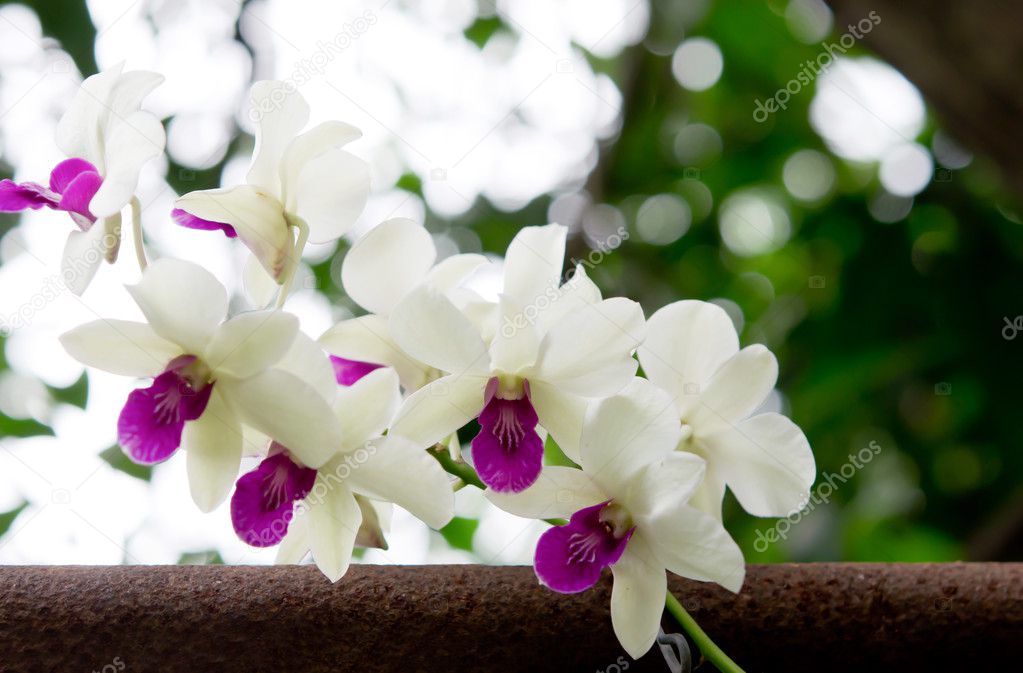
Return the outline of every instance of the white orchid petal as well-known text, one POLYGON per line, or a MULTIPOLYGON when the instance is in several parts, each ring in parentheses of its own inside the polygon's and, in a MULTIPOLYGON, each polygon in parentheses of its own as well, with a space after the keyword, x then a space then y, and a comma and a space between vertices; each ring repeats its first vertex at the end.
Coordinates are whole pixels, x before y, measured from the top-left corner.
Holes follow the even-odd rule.
POLYGON ((252 163, 247 176, 247 183, 260 187, 280 201, 281 195, 280 166, 288 146, 309 120, 310 109, 304 98, 291 83, 269 80, 254 82, 250 90, 251 117, 256 123, 255 135, 256 139, 252 163))
POLYGON ((523 491, 516 493, 501 493, 488 488, 485 493, 488 500, 501 509, 516 516, 535 519, 558 518, 568 518, 576 512, 584 508, 611 499, 581 469, 559 466, 546 466, 535 483, 523 491))
POLYGON ((339 323, 322 335, 319 341, 329 353, 345 359, 384 365, 396 369, 403 385, 407 390, 417 390, 427 382, 429 367, 405 354, 391 338, 388 321, 384 317, 373 315, 366 315, 339 323))
POLYGON ((778 367, 776 358, 767 348, 759 344, 745 347, 722 365, 702 390, 687 420, 698 435, 708 433, 721 427, 733 425, 749 416, 769 395, 777 379, 778 367))
POLYGON ((790 515, 804 506, 816 476, 816 469, 812 451, 802 430, 788 418, 776 413, 767 413, 752 417, 733 427, 727 426, 700 440, 701 448, 747 512, 760 517, 781 517, 790 515))
POLYGON ((693 453, 674 451, 658 461, 649 465, 636 477, 637 481, 624 500, 628 511, 637 518, 654 516, 662 510, 673 510, 687 504, 697 489, 704 482, 706 471, 706 461, 693 453))
POLYGON ((482 373, 489 370, 489 360, 486 347, 472 323, 444 296, 429 288, 419 287, 411 292, 393 311, 389 321, 389 331, 393 339, 405 353, 418 360, 445 372, 457 374, 463 372, 482 373))
POLYGON ((640 362, 647 377, 675 397, 683 400, 703 387, 722 364, 738 352, 739 344, 737 333, 727 313, 717 305, 702 301, 686 300, 669 304, 653 314, 647 322, 646 338, 638 350, 640 362))
POLYGON ((81 296, 94 278, 112 245, 119 246, 119 238, 115 235, 109 240, 106 227, 97 221, 88 231, 73 230, 69 233, 62 255, 61 276, 70 291, 77 296, 81 296))
POLYGON ((246 378, 266 369, 278 362, 290 348, 298 331, 298 321, 295 316, 279 311, 255 311, 240 314, 222 324, 215 333, 205 352, 204 361, 214 371, 228 374, 237 378, 246 378))
POLYGON ((120 320, 98 320, 75 327, 61 336, 60 341, 70 356, 85 365, 124 376, 153 377, 162 372, 171 360, 182 354, 181 347, 159 336, 149 324, 120 320))
POLYGON ((355 461, 351 474, 350 482, 354 490, 368 497, 395 503, 408 511, 432 528, 439 529, 448 523, 454 515, 454 499, 448 475, 436 460, 420 447, 408 440, 395 434, 371 442, 367 447, 369 457, 362 463, 357 463, 358 453, 352 455, 355 461))
POLYGON ((237 409, 242 421, 282 444, 303 464, 314 469, 324 465, 342 446, 342 432, 328 402, 310 384, 283 370, 271 369, 241 381, 224 379, 218 382, 225 397, 237 409))
POLYGON ((186 452, 186 462, 190 491, 194 501, 202 512, 211 512, 226 499, 238 475, 242 451, 242 432, 240 423, 232 411, 223 401, 215 386, 206 408, 199 419, 186 423, 182 436, 182 445, 186 452))
POLYGON ((320 124, 294 138, 287 146, 280 165, 280 178, 282 189, 282 202, 287 202, 290 191, 297 183, 302 171, 308 162, 327 151, 341 147, 361 137, 361 131, 355 127, 339 121, 328 121, 320 124))
POLYGON ((372 371, 350 386, 338 388, 334 405, 335 412, 344 434, 344 449, 351 451, 361 446, 369 440, 379 436, 386 430, 402 402, 398 376, 394 369, 383 368, 372 371))
POLYGON ((630 540, 621 558, 612 566, 613 582, 610 610, 613 628, 623 648, 634 659, 638 659, 648 651, 655 641, 662 617, 667 589, 667 575, 646 546, 641 534, 637 532, 630 540))
POLYGON ((541 378, 579 395, 598 397, 614 394, 629 382, 635 374, 638 364, 631 355, 643 338, 644 324, 642 309, 636 302, 623 298, 611 298, 592 305, 585 305, 567 315, 551 328, 540 347, 540 355, 535 368, 541 378))
POLYGON ((539 333, 545 333, 565 316, 582 307, 596 304, 602 301, 602 296, 600 290, 588 277, 582 264, 578 264, 569 279, 565 281, 553 296, 549 302, 538 302, 536 309, 536 325, 539 333))
POLYGON ((507 249, 504 266, 504 293, 510 296, 523 306, 535 305, 541 298, 558 289, 564 263, 567 228, 557 224, 522 228, 516 235, 507 249))
POLYGON ((341 270, 342 284, 346 292, 355 302, 368 311, 385 316, 410 292, 424 281, 436 258, 436 250, 431 236, 423 226, 407 218, 394 218, 381 223, 369 231, 356 241, 344 258, 341 270))
POLYGON ((501 295, 499 309, 500 322, 489 348, 492 366, 496 370, 509 374, 518 374, 535 364, 539 354, 540 338, 525 308, 518 304, 511 296, 501 295))
POLYGON ((648 464, 661 460, 674 450, 681 438, 681 429, 675 414, 673 400, 663 391, 644 379, 636 378, 618 395, 590 404, 582 429, 580 452, 580 466, 609 494, 619 496, 627 492, 631 478, 648 464))
POLYGON ((579 448, 582 425, 586 412, 588 399, 567 393, 554 386, 543 381, 530 381, 531 401, 539 419, 539 424, 549 432, 563 452, 574 462, 579 463, 579 448))
POLYGON ((369 167, 365 161, 344 150, 336 149, 327 151, 307 162, 295 184, 290 185, 286 209, 290 216, 303 220, 309 228, 309 241, 313 243, 326 243, 337 239, 346 233, 362 212, 368 199, 370 182, 369 167))
POLYGON ((312 387, 319 395, 329 402, 333 402, 338 392, 338 386, 333 367, 320 343, 313 340, 302 332, 297 332, 290 347, 281 360, 277 362, 274 368, 289 372, 312 387))
POLYGON ((685 506, 672 509, 661 509, 658 513, 639 524, 643 527, 643 534, 661 565, 674 573, 687 578, 702 581, 713 581, 733 592, 738 592, 742 585, 745 572, 744 558, 740 549, 719 521, 707 514, 692 507, 685 506))
POLYGON ((322 474, 317 476, 317 483, 311 493, 318 493, 318 487, 325 489, 322 499, 308 506, 309 534, 311 551, 316 565, 332 582, 336 582, 346 573, 351 561, 351 557, 357 535, 362 522, 361 510, 353 494, 345 484, 327 480, 322 474))
POLYGON ((453 255, 436 264, 426 277, 423 283, 441 292, 445 293, 455 288, 475 271, 488 262, 484 255, 467 253, 453 255))
POLYGON ((263 266, 256 254, 249 254, 246 258, 242 272, 242 279, 244 291, 246 296, 253 307, 267 307, 273 299, 280 287, 263 266))
POLYGON ((284 216, 282 204, 273 196, 264 190, 250 185, 242 185, 231 188, 196 191, 184 195, 175 202, 175 206, 199 218, 232 225, 238 236, 255 255, 266 270, 278 282, 287 267, 288 259, 292 253, 293 240, 284 216))
POLYGON ((90 201, 89 209, 97 217, 106 217, 118 212, 132 199, 137 188, 141 170, 144 164, 162 154, 165 146, 165 132, 158 118, 148 112, 136 111, 113 124, 104 142, 104 164, 102 184, 90 201))
POLYGON ((275 565, 297 565, 302 561, 310 549, 309 529, 308 518, 305 507, 296 507, 293 517, 288 527, 288 531, 278 547, 275 559, 275 565))
POLYGON ((149 265, 138 284, 127 288, 156 333, 162 337, 179 345, 188 353, 200 355, 227 313, 228 301, 226 288, 208 271, 195 263, 163 257, 149 265))
POLYGON ((393 421, 390 433, 400 435, 425 448, 444 440, 451 434, 479 415, 484 405, 484 395, 487 379, 482 377, 450 375, 437 380, 421 388, 405 400, 393 421))
POLYGON ((103 152, 103 121, 109 113, 108 105, 117 82, 122 76, 123 62, 84 79, 74 96, 67 110, 58 122, 56 133, 56 144, 66 156, 83 158, 92 163, 102 170, 103 152))

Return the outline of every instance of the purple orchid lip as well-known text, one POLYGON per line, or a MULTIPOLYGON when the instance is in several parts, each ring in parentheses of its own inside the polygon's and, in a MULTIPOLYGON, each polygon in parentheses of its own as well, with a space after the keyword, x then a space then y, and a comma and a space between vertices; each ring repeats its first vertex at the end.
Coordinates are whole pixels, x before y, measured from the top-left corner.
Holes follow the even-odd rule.
POLYGON ((573 514, 568 524, 551 528, 542 535, 537 545, 534 558, 534 570, 541 583, 558 593, 576 593, 588 589, 599 581, 603 569, 612 565, 621 558, 636 527, 630 524, 625 528, 617 520, 620 515, 612 501, 607 501, 580 510, 573 514))
POLYGON ((234 529, 241 540, 252 546, 265 547, 275 545, 283 539, 294 516, 294 504, 307 496, 315 482, 317 471, 295 463, 285 449, 274 442, 269 456, 263 460, 257 468, 238 479, 235 492, 231 500, 231 515, 234 529))
POLYGON ((86 160, 78 158, 69 158, 59 163, 51 172, 48 188, 33 182, 17 183, 8 179, 0 181, 0 212, 18 212, 28 209, 37 210, 44 207, 67 212, 80 229, 88 230, 96 219, 89 210, 89 204, 102 183, 102 178, 95 167, 86 160))
POLYGON ((488 382, 485 394, 485 405, 478 418, 481 429, 470 445, 473 463, 482 481, 489 487, 498 492, 519 492, 531 486, 538 478, 542 469, 544 444, 536 429, 538 417, 530 399, 528 380, 523 382, 523 395, 517 399, 502 398, 499 394, 499 380, 495 377, 488 382))
POLYGON ((338 384, 344 386, 351 386, 371 372, 384 367, 386 365, 343 358, 330 354, 329 358, 333 366, 336 379, 338 384))
POLYGON ((171 216, 174 221, 181 226, 188 228, 199 230, 214 231, 220 230, 229 238, 237 238, 237 233, 234 227, 230 224, 203 219, 193 215, 182 209, 176 208, 171 211, 171 216))
POLYGON ((137 389, 130 393, 118 419, 118 436, 120 444, 131 460, 139 464, 152 465, 168 459, 180 446, 184 423, 200 418, 207 405, 214 386, 212 382, 198 381, 189 372, 190 366, 198 360, 195 356, 187 355, 173 359, 161 374, 155 378, 149 387, 137 389))

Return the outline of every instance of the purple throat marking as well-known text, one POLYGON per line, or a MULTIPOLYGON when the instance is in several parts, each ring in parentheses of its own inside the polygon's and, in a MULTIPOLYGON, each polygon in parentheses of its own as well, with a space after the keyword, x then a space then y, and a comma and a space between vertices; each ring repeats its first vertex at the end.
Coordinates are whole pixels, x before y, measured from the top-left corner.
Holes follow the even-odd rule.
POLYGON ((538 417, 531 401, 528 381, 522 380, 522 394, 517 398, 506 398, 499 395, 500 381, 495 377, 488 381, 484 398, 484 406, 479 416, 480 431, 471 443, 471 454, 474 465, 482 481, 489 487, 498 492, 521 492, 533 484, 539 478, 543 460, 543 442, 537 431, 538 417))

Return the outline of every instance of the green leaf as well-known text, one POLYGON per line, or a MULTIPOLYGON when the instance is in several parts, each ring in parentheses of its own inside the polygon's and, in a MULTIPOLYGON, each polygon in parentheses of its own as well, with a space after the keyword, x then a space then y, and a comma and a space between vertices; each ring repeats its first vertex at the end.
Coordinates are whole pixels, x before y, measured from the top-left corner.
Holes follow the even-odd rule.
POLYGON ((420 177, 413 173, 404 173, 399 179, 396 184, 396 187, 403 190, 417 195, 422 196, 422 181, 420 177))
POLYGON ((477 47, 482 48, 489 40, 503 25, 500 19, 496 17, 490 17, 478 19, 464 31, 465 37, 474 43, 477 47))
POLYGON ((82 409, 85 409, 88 399, 88 381, 87 376, 84 372, 81 377, 73 384, 65 388, 50 388, 50 391, 55 401, 61 402, 75 406, 82 409))
POLYGON ((209 550, 202 552, 187 552, 181 555, 177 562, 180 565, 221 565, 225 562, 217 550, 209 550))
POLYGON ((563 451, 552 436, 548 435, 544 448, 544 463, 548 465, 572 467, 578 467, 563 451))
POLYGON ((138 464, 131 461, 118 445, 113 445, 99 454, 102 459, 112 467, 131 476, 147 482, 151 480, 152 472, 152 467, 138 464))
POLYGON ((54 436, 53 430, 44 424, 34 419, 18 419, 12 418, 0 413, 0 436, 22 438, 38 436, 54 436))
POLYGON ((449 545, 454 548, 472 552, 473 547, 473 537, 479 525, 479 520, 473 519, 454 517, 451 522, 439 531, 449 545))
POLYGON ((28 505, 27 501, 23 503, 13 510, 7 511, 9 512, 0 513, 0 536, 6 533, 17 517, 28 505))

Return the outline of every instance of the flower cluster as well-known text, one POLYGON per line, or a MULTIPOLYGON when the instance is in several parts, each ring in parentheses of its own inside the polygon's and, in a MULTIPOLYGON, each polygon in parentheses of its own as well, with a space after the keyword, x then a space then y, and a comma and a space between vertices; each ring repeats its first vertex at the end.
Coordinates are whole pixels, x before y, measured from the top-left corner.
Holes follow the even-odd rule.
MULTIPOLYGON (((677 301, 646 317, 640 304, 622 297, 605 298, 580 265, 563 275, 567 229, 554 223, 518 231, 501 262, 473 253, 440 259, 424 226, 404 218, 384 221, 355 241, 340 267, 344 292, 367 313, 340 323, 314 341, 284 306, 306 242, 330 242, 345 234, 360 214, 370 192, 368 165, 344 148, 361 134, 349 124, 328 121, 303 132, 311 112, 298 92, 264 106, 281 82, 257 82, 251 89, 257 141, 245 184, 182 195, 169 216, 181 226, 224 233, 249 248, 257 285, 274 289, 267 308, 229 315, 229 292, 211 273, 188 261, 139 257, 141 280, 127 288, 146 321, 96 320, 63 335, 66 350, 85 365, 149 381, 128 396, 118 421, 119 444, 135 463, 156 464, 184 449, 192 498, 206 512, 228 500, 238 537, 254 547, 279 546, 278 562, 297 563, 308 553, 332 581, 344 576, 356 547, 385 546, 391 508, 396 504, 437 529, 452 519, 457 475, 476 474, 492 504, 520 517, 557 521, 538 540, 534 565, 539 582, 557 592, 572 593, 591 588, 609 567, 613 576, 611 612, 614 629, 627 653, 638 658, 656 638, 667 590, 666 571, 739 591, 744 579, 743 555, 720 521, 725 488, 754 516, 781 516, 800 509, 816 475, 813 456, 801 429, 779 413, 761 411, 776 382, 777 360, 763 345, 741 348, 733 324, 722 308, 700 301, 677 301), (500 263, 503 283, 494 300, 477 292, 479 272, 500 263), (474 420, 479 426, 464 456, 458 437, 474 420), (239 476, 243 455, 258 457, 257 468, 239 476)), ((141 167, 164 150, 160 121, 140 106, 161 77, 117 68, 88 78, 59 126, 57 143, 69 157, 54 169, 47 184, 0 182, 0 211, 47 208, 66 211, 73 222, 64 262, 95 246, 113 263, 120 241, 120 213, 131 205, 136 248, 144 248, 136 192, 141 167)), ((74 289, 83 292, 96 267, 74 289)))

